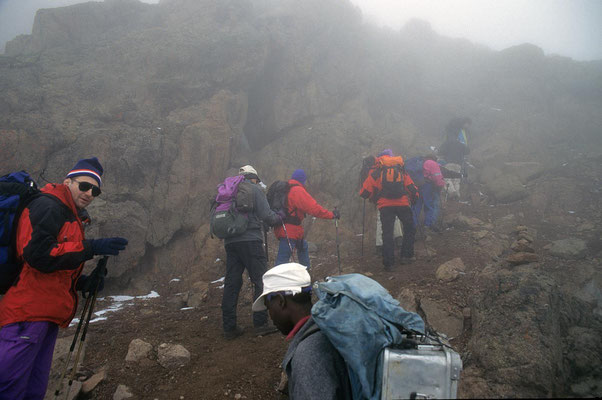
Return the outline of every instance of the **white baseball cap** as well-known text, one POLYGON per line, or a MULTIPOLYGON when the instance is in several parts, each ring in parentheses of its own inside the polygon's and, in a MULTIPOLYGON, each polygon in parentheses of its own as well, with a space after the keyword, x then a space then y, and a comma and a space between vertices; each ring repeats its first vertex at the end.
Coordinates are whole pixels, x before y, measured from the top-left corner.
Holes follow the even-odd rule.
POLYGON ((266 310, 264 302, 264 297, 271 293, 280 292, 284 292, 288 295, 294 295, 302 292, 302 289, 311 285, 311 278, 305 266, 297 263, 285 263, 274 267, 266 272, 263 276, 263 293, 255 301, 252 306, 252 311, 256 312, 266 310))
POLYGON ((241 175, 247 175, 251 174, 256 176, 259 181, 261 181, 255 168, 250 165, 246 165, 241 167, 240 166, 239 173, 241 175))

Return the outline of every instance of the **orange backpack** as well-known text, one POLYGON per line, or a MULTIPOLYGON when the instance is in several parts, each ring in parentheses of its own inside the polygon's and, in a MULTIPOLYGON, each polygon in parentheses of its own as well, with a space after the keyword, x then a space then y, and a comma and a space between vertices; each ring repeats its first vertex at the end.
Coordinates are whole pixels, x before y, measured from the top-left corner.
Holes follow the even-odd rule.
POLYGON ((382 189, 379 195, 382 197, 389 199, 396 199, 401 197, 406 194, 403 175, 404 173, 404 162, 402 156, 398 156, 394 157, 382 157, 376 160, 379 166, 382 185, 382 189))

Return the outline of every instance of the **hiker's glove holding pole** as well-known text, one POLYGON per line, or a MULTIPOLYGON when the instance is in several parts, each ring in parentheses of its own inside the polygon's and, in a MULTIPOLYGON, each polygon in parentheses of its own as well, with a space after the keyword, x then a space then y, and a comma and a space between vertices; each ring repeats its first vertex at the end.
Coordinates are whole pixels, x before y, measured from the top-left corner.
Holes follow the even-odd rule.
POLYGON ((99 292, 104 289, 104 275, 107 273, 105 268, 102 273, 99 269, 95 269, 90 275, 81 275, 76 284, 76 290, 81 291, 84 298, 94 293, 94 291, 99 292))
POLYGON ((333 214, 333 219, 337 219, 337 220, 341 218, 341 216, 339 210, 335 208, 332 212, 333 214))
POLYGON ((118 255, 120 251, 125 249, 126 245, 128 244, 128 240, 124 238, 118 237, 113 237, 111 238, 107 238, 97 239, 91 240, 91 246, 92 250, 95 255, 118 255))
POLYGON ((278 210, 276 213, 280 218, 283 222, 286 217, 286 215, 285 211, 282 210, 278 210))

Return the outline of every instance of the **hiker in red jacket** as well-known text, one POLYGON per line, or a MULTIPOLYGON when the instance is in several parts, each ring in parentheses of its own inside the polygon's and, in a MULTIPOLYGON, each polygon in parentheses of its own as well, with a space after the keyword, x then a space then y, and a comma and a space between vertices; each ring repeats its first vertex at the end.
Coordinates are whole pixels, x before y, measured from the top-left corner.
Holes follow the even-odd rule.
POLYGON ((392 149, 385 149, 377 157, 374 168, 370 172, 364 182, 360 191, 360 196, 364 198, 372 198, 376 200, 381 217, 383 236, 383 263, 386 270, 392 270, 394 263, 394 245, 393 230, 396 215, 403 224, 403 236, 401 250, 401 264, 411 263, 414 258, 414 245, 415 227, 410 202, 414 203, 418 197, 418 191, 411 178, 403 169, 404 162, 401 156, 393 157, 392 149))
POLYGON ((37 399, 42 400, 45 396, 55 343, 59 327, 66 328, 74 317, 78 303, 77 289, 89 294, 98 286, 100 290, 104 285, 104 276, 94 273, 89 276, 81 275, 85 263, 95 255, 117 255, 128 243, 126 239, 118 237, 89 240, 85 239, 82 218, 85 209, 101 192, 100 188, 103 169, 97 158, 79 160, 61 184, 48 184, 42 190, 43 194, 31 201, 20 216, 17 228, 16 247, 18 259, 24 262, 17 283, 11 287, 0 301, 0 400, 37 399))
POLYGON ((307 179, 306 172, 302 169, 298 169, 293 172, 290 180, 288 181, 291 187, 287 197, 287 217, 282 225, 274 228, 275 237, 279 239, 279 247, 277 256, 274 265, 278 265, 289 262, 293 249, 297 250, 298 259, 299 263, 310 269, 310 263, 308 245, 304 238, 304 231, 301 224, 307 213, 317 218, 328 219, 340 219, 339 210, 329 211, 322 207, 306 190, 304 186, 307 179))

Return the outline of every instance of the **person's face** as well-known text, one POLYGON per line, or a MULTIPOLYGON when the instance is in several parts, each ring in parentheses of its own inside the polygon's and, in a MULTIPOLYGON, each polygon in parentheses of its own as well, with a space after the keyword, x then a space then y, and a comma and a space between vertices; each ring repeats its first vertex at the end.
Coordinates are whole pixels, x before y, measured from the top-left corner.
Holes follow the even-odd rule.
POLYGON ((87 207, 95 198, 92 193, 94 187, 98 188, 98 183, 94 178, 87 176, 79 176, 71 178, 66 178, 63 183, 68 186, 75 204, 78 209, 83 209, 87 207), (85 190, 87 185, 89 187, 85 192, 79 187, 83 185, 85 190))
POLYGON ((289 316, 286 298, 280 294, 266 296, 264 300, 268 313, 274 324, 282 334, 287 335, 291 332, 294 327, 294 324, 289 316))

